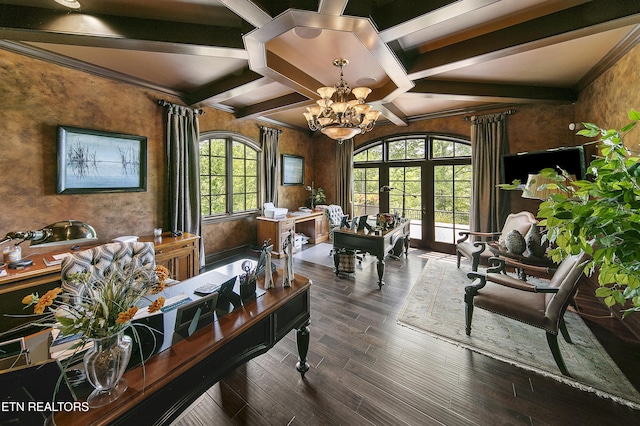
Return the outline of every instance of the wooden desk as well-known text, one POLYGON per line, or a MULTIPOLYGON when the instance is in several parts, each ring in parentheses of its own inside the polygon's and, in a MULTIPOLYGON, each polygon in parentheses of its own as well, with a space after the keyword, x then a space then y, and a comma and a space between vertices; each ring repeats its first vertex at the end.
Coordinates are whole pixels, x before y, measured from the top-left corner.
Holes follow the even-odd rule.
POLYGON ((410 236, 410 221, 407 220, 400 223, 392 229, 383 231, 382 235, 376 235, 365 230, 361 231, 355 231, 344 228, 334 230, 333 236, 334 258, 337 275, 339 260, 339 256, 341 249, 348 249, 357 250, 369 253, 377 257, 378 284, 381 289, 384 284, 383 280, 384 268, 384 259, 388 253, 393 251, 396 256, 401 256, 403 248, 406 257, 408 251, 410 236))
MULTIPOLYGON (((24 314, 22 302, 23 297, 33 292, 37 292, 42 295, 51 289, 60 285, 60 265, 47 266, 42 259, 57 252, 42 254, 38 254, 28 257, 33 260, 33 265, 20 269, 6 269, 8 274, 0 278, 0 332, 6 331, 26 322, 33 321, 33 318, 18 318, 6 317, 5 314, 24 314)), ((155 242, 156 263, 166 266, 170 271, 173 278, 182 281, 199 274, 199 237, 191 234, 186 233, 178 237, 171 237, 169 233, 164 233, 162 238, 156 239, 152 236, 139 237, 139 242, 155 242)), ((88 249, 93 246, 83 246, 80 250, 88 249)))
MULTIPOLYGON (((311 280, 299 275, 295 276, 293 287, 286 288, 282 287, 283 272, 279 268, 274 276, 277 286, 251 302, 198 331, 188 338, 173 345, 168 349, 151 357, 145 364, 146 379, 141 365, 126 372, 124 376, 128 382, 128 389, 119 399, 105 406, 84 412, 79 411, 58 413, 55 417, 56 425, 93 425, 116 424, 130 425, 138 423, 164 425, 173 420, 203 393, 230 371, 247 361, 267 351, 292 330, 296 328, 299 359, 295 369, 303 375, 309 368, 306 359, 309 343, 310 295, 311 280)), ((264 277, 259 277, 258 286, 263 287, 264 277)), ((189 283, 189 279, 173 288, 189 283)))
POLYGON ((296 232, 302 233, 309 237, 309 243, 316 244, 328 240, 329 233, 327 220, 323 211, 313 211, 309 213, 293 212, 296 214, 288 214, 285 218, 275 219, 262 216, 257 218, 257 223, 258 227, 257 231, 258 245, 262 245, 265 240, 270 239, 274 246, 273 248, 272 255, 278 257, 284 256, 283 245, 285 239, 292 229, 296 232))

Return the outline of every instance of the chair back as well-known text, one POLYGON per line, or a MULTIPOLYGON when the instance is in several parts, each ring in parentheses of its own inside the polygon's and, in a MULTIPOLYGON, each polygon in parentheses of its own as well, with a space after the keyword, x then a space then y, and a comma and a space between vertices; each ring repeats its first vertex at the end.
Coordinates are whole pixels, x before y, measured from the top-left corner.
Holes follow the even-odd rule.
POLYGON ((75 253, 64 258, 61 264, 61 277, 63 289, 73 293, 77 293, 77 289, 71 284, 67 282, 69 276, 76 273, 82 273, 89 272, 92 277, 103 277, 107 275, 117 268, 121 269, 126 265, 130 264, 136 260, 141 267, 153 270, 155 267, 155 255, 154 244, 151 242, 134 242, 130 243, 109 243, 75 253))
POLYGON ((570 301, 577 289, 578 283, 588 259, 588 255, 583 251, 578 254, 569 256, 561 262, 549 283, 549 287, 554 287, 559 289, 557 293, 548 293, 546 296, 546 305, 545 316, 553 321, 558 321, 563 315, 570 301))
POLYGON ((518 231, 524 237, 528 232, 533 224, 537 224, 538 222, 534 215, 532 213, 525 211, 521 211, 523 212, 509 214, 506 219, 502 229, 498 242, 504 244, 504 238, 514 229, 518 231))
POLYGON ((325 214, 326 214, 329 225, 330 228, 339 227, 341 222, 344 215, 342 207, 338 205, 330 204, 325 210, 325 214))

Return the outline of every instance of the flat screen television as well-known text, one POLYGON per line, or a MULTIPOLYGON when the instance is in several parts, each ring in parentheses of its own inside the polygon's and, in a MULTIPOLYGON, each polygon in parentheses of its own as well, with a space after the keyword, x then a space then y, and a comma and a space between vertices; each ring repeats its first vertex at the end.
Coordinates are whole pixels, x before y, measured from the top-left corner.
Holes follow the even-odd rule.
POLYGON ((514 179, 519 179, 522 185, 526 183, 529 174, 536 174, 545 168, 555 168, 559 167, 580 179, 584 179, 586 172, 586 162, 584 149, 581 145, 574 147, 566 147, 546 150, 504 155, 501 158, 501 183, 512 183, 514 179))

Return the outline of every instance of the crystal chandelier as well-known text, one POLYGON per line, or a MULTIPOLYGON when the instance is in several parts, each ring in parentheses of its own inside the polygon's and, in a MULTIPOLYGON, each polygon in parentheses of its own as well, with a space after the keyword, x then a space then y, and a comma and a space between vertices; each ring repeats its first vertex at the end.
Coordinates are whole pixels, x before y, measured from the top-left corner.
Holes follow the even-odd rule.
POLYGON ((343 67, 349 63, 348 59, 338 58, 333 61, 333 65, 340 68, 340 79, 333 87, 321 87, 317 91, 321 98, 316 105, 307 108, 307 112, 303 113, 312 131, 320 130, 324 134, 340 143, 344 140, 369 131, 373 128, 381 112, 371 109, 371 105, 364 103, 371 90, 367 87, 358 87, 351 89, 343 78, 343 67), (346 100, 351 92, 357 99, 346 100))

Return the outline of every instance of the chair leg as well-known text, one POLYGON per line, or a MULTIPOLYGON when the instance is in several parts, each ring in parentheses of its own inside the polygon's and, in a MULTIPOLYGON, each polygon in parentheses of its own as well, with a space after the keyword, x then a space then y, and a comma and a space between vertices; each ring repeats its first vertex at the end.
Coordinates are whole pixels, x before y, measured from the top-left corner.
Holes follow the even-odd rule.
POLYGON ((457 260, 457 267, 459 270, 460 266, 461 260, 461 255, 460 251, 456 250, 457 260))
POLYGON ((467 291, 468 287, 465 290, 465 294, 464 298, 465 304, 465 332, 468 337, 471 332, 471 325, 473 314, 473 308, 474 310, 473 302, 473 298, 475 294, 471 294, 467 291))
POLYGON ((567 369, 561 354, 560 349, 558 343, 557 335, 547 332, 546 333, 547 341, 555 361, 562 374, 566 376, 571 377, 567 369))
POLYGON ((559 328, 564 339, 567 343, 573 343, 567 329, 566 324, 563 318, 562 317, 559 324, 559 328))

